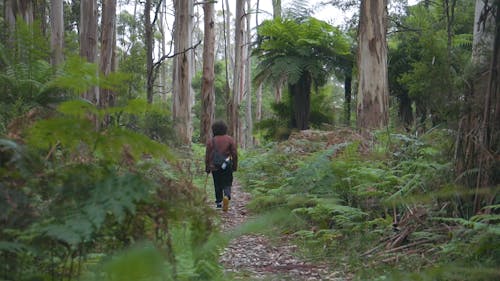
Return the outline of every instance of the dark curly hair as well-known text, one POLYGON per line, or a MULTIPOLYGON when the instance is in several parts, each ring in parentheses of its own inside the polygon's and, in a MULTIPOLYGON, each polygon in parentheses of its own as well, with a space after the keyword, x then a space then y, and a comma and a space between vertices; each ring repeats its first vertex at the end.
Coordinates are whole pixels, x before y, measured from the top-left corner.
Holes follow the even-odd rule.
POLYGON ((216 136, 221 135, 225 135, 227 132, 227 126, 224 121, 217 121, 213 123, 211 127, 212 129, 213 135, 216 136))

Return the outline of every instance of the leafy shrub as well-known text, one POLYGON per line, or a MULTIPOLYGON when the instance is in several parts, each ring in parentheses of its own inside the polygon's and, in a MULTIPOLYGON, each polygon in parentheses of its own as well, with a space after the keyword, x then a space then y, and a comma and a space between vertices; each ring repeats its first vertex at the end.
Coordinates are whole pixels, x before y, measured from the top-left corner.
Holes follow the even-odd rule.
POLYGON ((281 226, 280 231, 290 233, 301 249, 300 253, 311 258, 330 262, 337 268, 341 266, 357 274, 354 280, 463 280, 464 275, 469 280, 493 280, 498 278, 497 268, 499 263, 498 242, 498 205, 493 204, 474 217, 459 218, 460 202, 471 195, 454 184, 450 156, 452 140, 450 132, 445 130, 435 130, 419 137, 397 134, 377 133, 369 142, 362 140, 331 142, 332 137, 322 138, 311 136, 302 139, 300 135, 292 135, 289 140, 262 149, 246 156, 242 163, 244 173, 240 178, 254 195, 250 205, 255 212, 277 208, 286 210, 302 223, 291 226, 281 226))
MULTIPOLYGON (((216 259, 206 257, 217 254, 216 249, 203 250, 214 230, 213 223, 207 215, 212 212, 205 203, 205 198, 193 185, 189 171, 177 162, 169 148, 140 134, 121 127, 118 116, 132 109, 126 106, 101 110, 84 102, 76 100, 62 103, 52 118, 38 121, 26 132, 24 146, 8 140, 0 142, 2 189, 0 204, 6 211, 6 216, 2 216, 0 238, 0 250, 1 278, 8 280, 25 280, 30 278, 55 279, 74 279, 84 271, 91 270, 91 264, 107 258, 107 253, 124 249, 142 240, 151 240, 157 248, 169 253, 165 261, 172 270, 168 273, 175 279, 182 276, 205 276, 208 280, 221 274, 216 259), (94 119, 108 116, 114 121, 107 126, 96 129, 94 119), (44 272, 51 272, 51 276, 46 276, 44 272)), ((130 106, 136 110, 138 105, 130 106)))

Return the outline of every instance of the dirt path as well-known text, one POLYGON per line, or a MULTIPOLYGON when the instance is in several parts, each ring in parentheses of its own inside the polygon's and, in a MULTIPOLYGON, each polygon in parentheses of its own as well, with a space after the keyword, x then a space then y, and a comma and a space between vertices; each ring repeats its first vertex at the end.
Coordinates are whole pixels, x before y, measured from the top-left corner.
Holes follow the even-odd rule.
MULTIPOLYGON (((301 260, 293 255, 297 247, 285 242, 277 244, 273 244, 264 235, 244 235, 232 240, 221 256, 220 260, 224 267, 227 274, 233 276, 234 280, 306 280, 310 281, 317 280, 348 280, 340 277, 338 272, 330 272, 326 266, 312 264, 301 260)), ((237 182, 233 187, 233 199, 228 212, 221 212, 222 230, 230 230, 244 223, 250 216, 246 208, 247 203, 250 201, 250 194, 243 191, 237 182)))

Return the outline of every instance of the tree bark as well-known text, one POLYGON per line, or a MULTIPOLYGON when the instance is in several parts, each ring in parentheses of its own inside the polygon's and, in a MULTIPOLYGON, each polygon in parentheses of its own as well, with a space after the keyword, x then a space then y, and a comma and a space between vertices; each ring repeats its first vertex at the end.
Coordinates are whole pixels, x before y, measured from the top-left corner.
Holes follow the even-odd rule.
POLYGON ((215 78, 214 70, 215 50, 215 28, 214 7, 214 3, 209 1, 203 4, 204 14, 204 37, 203 60, 203 69, 201 93, 202 99, 202 109, 200 129, 200 140, 203 144, 210 138, 211 132, 211 126, 214 120, 215 102, 214 80, 215 78))
POLYGON ((34 23, 34 16, 33 1, 31 0, 18 0, 17 3, 18 3, 19 15, 23 18, 24 22, 30 25, 34 23))
POLYGON ((230 8, 228 0, 227 0, 222 3, 224 22, 223 26, 224 46, 225 72, 225 79, 226 77, 225 86, 226 108, 226 117, 229 124, 229 130, 232 131, 231 118, 232 114, 231 85, 231 73, 234 69, 234 65, 231 54, 231 45, 230 40, 231 36, 230 14, 230 8))
POLYGON ((401 119, 402 124, 406 131, 410 131, 413 121, 413 114, 411 106, 412 105, 412 101, 408 95, 408 93, 404 93, 398 96, 399 102, 399 108, 398 113, 400 121, 401 119))
POLYGON ((290 92, 293 109, 292 123, 292 127, 300 130, 304 130, 309 129, 310 105, 310 99, 311 91, 312 79, 309 73, 304 72, 298 82, 292 85, 289 85, 289 92, 290 92))
POLYGON ((380 128, 388 125, 388 93, 387 48, 386 36, 387 18, 387 0, 366 0, 361 3, 359 30, 358 69, 358 82, 359 80, 357 111, 357 123, 359 128, 369 129, 380 128))
POLYGON ((256 94, 256 121, 259 122, 262 120, 262 87, 263 89, 262 83, 260 83, 257 89, 256 94))
POLYGON ((153 28, 150 15, 151 13, 152 0, 146 0, 144 8, 144 21, 146 53, 146 90, 147 102, 152 105, 153 99, 153 80, 154 82, 153 74, 154 76, 153 69, 153 28))
POLYGON ((500 142, 500 132, 499 134, 500 122, 499 118, 500 116, 500 98, 498 94, 500 85, 500 0, 496 0, 494 4, 496 9, 492 60, 491 61, 487 90, 484 97, 483 120, 480 133, 480 140, 482 149, 480 151, 480 166, 479 177, 476 184, 480 187, 494 185, 500 183, 500 178, 492 168, 496 165, 500 165, 498 157, 498 149, 500 142))
POLYGON ((282 16, 282 11, 281 0, 272 0, 273 10, 273 17, 274 19, 283 17, 282 16))
POLYGON ((175 71, 174 77, 173 108, 173 118, 175 129, 178 139, 181 144, 190 145, 192 137, 191 102, 192 92, 191 83, 192 79, 191 74, 192 60, 192 50, 187 50, 191 47, 192 31, 193 0, 175 0, 176 13, 175 24, 175 53, 179 54, 174 57, 175 71))
POLYGON ((246 115, 245 143, 246 147, 253 147, 253 130, 252 107, 252 98, 251 75, 251 58, 250 54, 252 45, 251 44, 251 26, 250 28, 251 14, 250 12, 251 8, 251 0, 247 0, 246 26, 246 50, 245 79, 246 106, 246 115))
POLYGON ((63 0, 52 0, 51 3, 50 19, 51 25, 51 61, 52 65, 56 66, 63 62, 63 51, 64 33, 63 10, 63 0))
MULTIPOLYGON (((79 28, 80 48, 80 56, 86 60, 91 63, 96 63, 97 61, 97 0, 90 0, 86 1, 82 1, 80 8, 80 24, 79 28)), ((94 104, 97 104, 98 96, 98 92, 97 87, 91 87, 87 92, 83 94, 83 97, 94 104)))
MULTIPOLYGON (((161 41, 159 51, 160 53, 159 58, 167 54, 167 45, 166 36, 167 38, 166 31, 167 33, 166 24, 166 20, 167 10, 166 1, 163 1, 161 5, 162 5, 162 10, 159 23, 159 30, 161 34, 161 41)), ((159 83, 160 94, 164 102, 167 98, 167 67, 164 65, 160 66, 159 83)))
MULTIPOLYGON (((472 61, 476 67, 476 71, 469 94, 465 96, 463 117, 460 121, 460 126, 456 143, 456 159, 455 168, 458 174, 463 175, 460 180, 467 186, 478 189, 493 184, 498 184, 500 179, 495 174, 493 167, 498 164, 498 160, 490 159, 494 155, 498 155, 499 137, 499 133, 500 103, 498 93, 498 72, 499 30, 500 24, 493 14, 494 8, 498 9, 498 0, 486 7, 484 0, 477 0, 474 25, 472 61), (476 174, 466 173, 475 169, 479 170, 476 174)), ((473 213, 479 210, 484 197, 478 192, 474 199, 474 204, 470 207, 473 213)))
POLYGON ((7 25, 8 30, 10 35, 11 37, 14 33, 15 28, 16 24, 16 1, 14 0, 5 0, 4 3, 4 19, 7 25))
MULTIPOLYGON (((262 83, 259 83, 256 93, 256 121, 259 122, 262 120, 262 83)), ((255 22, 257 27, 259 24, 259 18, 258 18, 260 11, 259 12, 260 1, 258 0, 256 1, 256 5, 255 22)))
POLYGON ((344 107, 345 113, 345 125, 347 126, 351 126, 351 105, 352 85, 352 77, 351 75, 346 73, 346 76, 344 82, 344 95, 345 103, 344 107))
MULTIPOLYGON (((281 103, 282 99, 282 90, 284 85, 284 81, 280 79, 274 86, 275 88, 275 103, 281 103)), ((282 16, 282 9, 281 0, 272 0, 273 8, 273 19, 281 18, 282 16)))
POLYGON ((241 128, 240 126, 239 113, 244 80, 243 77, 243 56, 242 58, 243 50, 243 44, 244 26, 243 22, 244 12, 244 8, 243 4, 244 0, 237 0, 236 5, 235 30, 235 61, 234 65, 233 86, 232 105, 232 109, 230 123, 231 130, 230 132, 237 143, 240 144, 242 143, 242 138, 240 130, 241 128))
POLYGON ((472 60, 475 65, 484 69, 488 66, 487 64, 490 60, 494 37, 494 31, 495 25, 494 18, 490 15, 488 15, 488 11, 485 7, 485 0, 476 0, 474 25, 473 36, 472 60))
MULTIPOLYGON (((114 50, 116 45, 114 33, 116 21, 116 0, 104 0, 102 4, 102 21, 101 43, 100 66, 100 71, 102 75, 107 76, 112 72, 113 66, 113 58, 114 50)), ((99 106, 104 108, 105 107, 114 106, 116 97, 115 98, 115 93, 108 89, 100 89, 99 106)))

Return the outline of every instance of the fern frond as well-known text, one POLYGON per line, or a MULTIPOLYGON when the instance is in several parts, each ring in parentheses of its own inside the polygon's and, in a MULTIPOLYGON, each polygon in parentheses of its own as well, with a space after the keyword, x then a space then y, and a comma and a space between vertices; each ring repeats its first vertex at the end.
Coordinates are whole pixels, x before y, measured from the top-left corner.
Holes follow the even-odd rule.
POLYGON ((453 47, 459 47, 468 48, 466 49, 472 48, 473 39, 473 35, 471 34, 458 34, 453 36, 453 42, 452 40, 453 47))

